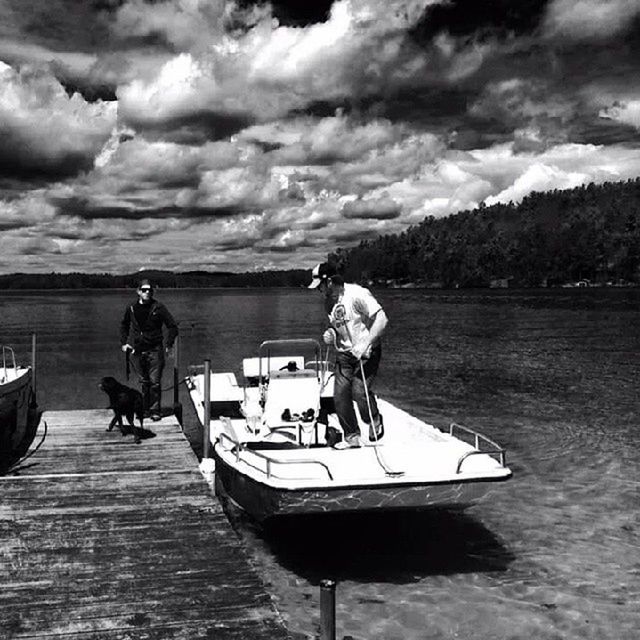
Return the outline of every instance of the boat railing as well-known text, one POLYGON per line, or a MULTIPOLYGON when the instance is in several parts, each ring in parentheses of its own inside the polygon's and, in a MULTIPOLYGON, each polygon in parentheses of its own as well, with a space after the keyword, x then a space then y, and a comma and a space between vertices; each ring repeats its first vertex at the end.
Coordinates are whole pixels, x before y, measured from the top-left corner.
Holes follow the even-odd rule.
POLYGON ((459 458, 456 468, 456 474, 460 473, 462 465, 469 457, 476 455, 481 455, 498 456, 501 467, 506 467, 506 450, 489 438, 478 432, 466 426, 455 423, 451 423, 449 429, 449 434, 453 437, 457 437, 455 433, 457 429, 468 435, 472 436, 474 440, 474 450, 466 453, 459 458), (482 442, 493 448, 491 449, 481 449, 482 442))
POLYGON ((11 365, 8 367, 11 368, 15 371, 17 368, 14 350, 10 347, 2 344, 2 357, 3 375, 3 379, 7 381, 7 365, 8 355, 10 355, 11 361, 11 365))
POLYGON ((237 463, 240 459, 241 453, 249 453, 254 456, 265 461, 265 469, 251 463, 244 455, 243 462, 256 470, 266 472, 267 478, 276 477, 283 479, 296 479, 294 478, 284 478, 273 473, 272 465, 314 465, 323 468, 326 472, 330 480, 334 479, 327 465, 321 461, 312 459, 304 460, 285 460, 273 458, 253 449, 250 449, 240 442, 234 439, 228 434, 221 432, 219 436, 220 443, 223 447, 226 439, 232 446, 228 449, 235 453, 237 463))
POLYGON ((259 372, 258 376, 260 384, 265 382, 265 378, 269 375, 269 366, 267 363, 266 372, 263 368, 263 359, 266 358, 268 364, 273 350, 292 347, 313 349, 315 355, 314 358, 316 376, 320 379, 321 373, 320 364, 321 360, 320 355, 321 351, 319 342, 311 338, 303 338, 301 339, 291 339, 271 340, 263 341, 259 348, 259 372))

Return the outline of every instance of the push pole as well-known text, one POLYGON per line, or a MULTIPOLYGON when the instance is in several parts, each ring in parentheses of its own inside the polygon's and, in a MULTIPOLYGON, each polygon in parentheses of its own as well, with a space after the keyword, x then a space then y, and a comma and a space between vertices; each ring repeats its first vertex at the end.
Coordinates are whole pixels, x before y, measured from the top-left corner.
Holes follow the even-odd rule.
POLYGON ((204 405, 203 434, 203 459, 209 459, 210 435, 210 415, 211 405, 210 398, 211 392, 210 388, 211 378, 210 372, 211 368, 211 363, 210 359, 205 359, 204 364, 204 395, 203 399, 204 405))
POLYGON ((335 581, 328 579, 322 579, 320 585, 320 621, 321 631, 320 640, 336 640, 335 604, 335 589, 336 585, 335 581))

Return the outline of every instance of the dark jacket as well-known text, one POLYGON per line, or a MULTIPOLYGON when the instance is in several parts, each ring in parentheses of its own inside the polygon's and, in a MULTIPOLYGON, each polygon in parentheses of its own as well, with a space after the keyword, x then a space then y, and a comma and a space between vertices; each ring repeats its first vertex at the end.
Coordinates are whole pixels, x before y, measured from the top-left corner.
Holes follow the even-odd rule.
POLYGON ((128 343, 130 330, 133 337, 133 348, 137 351, 146 351, 163 347, 163 334, 162 329, 163 325, 167 327, 166 345, 169 349, 173 344, 178 333, 178 326, 167 308, 160 302, 154 300, 150 303, 151 307, 144 326, 139 326, 134 310, 135 303, 126 309, 120 326, 120 338, 122 346, 128 343))

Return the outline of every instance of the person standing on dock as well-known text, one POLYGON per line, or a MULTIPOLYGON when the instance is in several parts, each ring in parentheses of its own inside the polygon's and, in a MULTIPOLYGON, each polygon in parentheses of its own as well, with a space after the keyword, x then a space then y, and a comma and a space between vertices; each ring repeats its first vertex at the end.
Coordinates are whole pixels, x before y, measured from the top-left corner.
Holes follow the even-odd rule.
POLYGON ((178 334, 178 327, 174 319, 166 307, 154 298, 154 286, 147 278, 139 282, 137 290, 138 300, 126 308, 120 328, 121 351, 131 354, 133 365, 139 377, 144 400, 145 416, 157 421, 161 419, 161 382, 165 361, 165 352, 169 353, 178 334), (163 332, 163 326, 167 328, 166 349, 163 332), (133 338, 130 342, 130 333, 133 338))
POLYGON ((334 445, 338 450, 361 446, 358 423, 353 404, 354 400, 362 420, 369 425, 369 441, 378 441, 384 434, 383 422, 375 397, 371 392, 381 358, 381 348, 380 339, 388 323, 387 317, 380 304, 367 288, 346 282, 331 263, 320 263, 312 270, 312 281, 307 288, 317 288, 322 295, 330 326, 323 334, 323 341, 327 344, 334 344, 337 352, 334 388, 334 399, 337 415, 344 433, 344 440, 334 445))

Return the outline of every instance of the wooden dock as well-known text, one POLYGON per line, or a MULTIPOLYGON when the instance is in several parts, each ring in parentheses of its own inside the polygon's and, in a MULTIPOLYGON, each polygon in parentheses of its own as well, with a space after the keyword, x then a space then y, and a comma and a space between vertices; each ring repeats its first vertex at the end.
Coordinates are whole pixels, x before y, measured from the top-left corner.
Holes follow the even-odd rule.
POLYGON ((111 640, 286 639, 291 638, 241 543, 198 469, 198 462, 174 417, 168 417, 157 423, 144 424, 156 435, 135 446, 132 436, 122 437, 119 431, 106 432, 110 411, 47 412, 48 435, 42 447, 13 474, 0 478, 0 637, 4 639, 49 638, 111 640))

